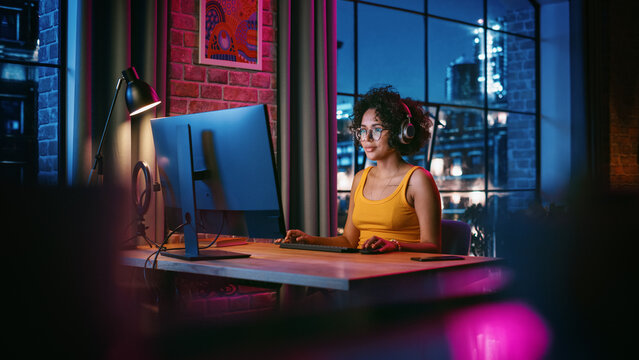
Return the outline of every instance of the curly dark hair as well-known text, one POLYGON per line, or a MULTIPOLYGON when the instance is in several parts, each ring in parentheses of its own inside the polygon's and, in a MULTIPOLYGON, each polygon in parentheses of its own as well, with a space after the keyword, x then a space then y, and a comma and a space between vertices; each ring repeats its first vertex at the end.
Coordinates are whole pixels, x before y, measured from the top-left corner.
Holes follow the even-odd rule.
MULTIPOLYGON (((362 118, 365 112, 370 109, 375 109, 377 116, 382 123, 383 127, 390 129, 389 146, 395 149, 402 155, 411 155, 418 151, 430 138, 431 134, 429 130, 432 124, 430 118, 426 116, 420 103, 409 98, 402 99, 396 89, 389 85, 380 87, 372 88, 362 97, 354 105, 350 129, 353 134, 355 130, 361 126, 362 118), (406 118, 406 111, 401 102, 407 105, 411 113, 412 117, 411 122, 415 128, 415 136, 408 144, 404 144, 400 141, 399 136, 401 125, 406 118)), ((360 146, 359 142, 355 139, 355 146, 360 146)))

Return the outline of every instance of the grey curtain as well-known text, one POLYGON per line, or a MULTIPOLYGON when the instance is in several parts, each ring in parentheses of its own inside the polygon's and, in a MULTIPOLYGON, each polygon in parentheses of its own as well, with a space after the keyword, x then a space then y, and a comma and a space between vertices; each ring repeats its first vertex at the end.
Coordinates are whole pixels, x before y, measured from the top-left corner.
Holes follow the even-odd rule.
MULTIPOLYGON (((90 0, 78 2, 78 42, 76 46, 75 94, 69 94, 75 98, 74 117, 69 125, 72 135, 68 140, 71 144, 72 154, 70 161, 72 185, 80 185, 86 182, 115 91, 117 80, 123 69, 134 66, 142 79, 156 89, 161 99, 166 99, 166 37, 167 17, 166 2, 149 0, 140 1, 120 0, 107 2, 90 0)), ((124 100, 125 84, 123 84, 114 107, 103 149, 104 161, 104 183, 125 184, 130 182, 131 160, 136 159, 139 152, 145 152, 146 143, 139 144, 140 134, 132 134, 132 125, 144 133, 143 125, 138 121, 165 114, 164 103, 158 108, 130 121, 124 100)), ((143 136, 146 142, 149 137, 143 136)))
MULTIPOLYGON (((133 167, 138 160, 147 161, 155 177, 155 155, 149 119, 158 116, 164 116, 166 100, 167 2, 151 0, 127 0, 105 1, 89 0, 78 2, 77 26, 78 40, 76 45, 75 94, 68 94, 74 98, 74 109, 68 122, 70 185, 81 186, 86 184, 113 97, 117 81, 122 71, 132 66, 136 69, 141 78, 155 89, 163 103, 158 108, 130 119, 127 112, 125 99, 126 83, 122 83, 109 124, 102 151, 104 162, 104 184, 131 188, 131 176, 133 167)), ((150 210, 145 223, 150 226, 151 238, 155 237, 155 210, 150 210)), ((157 193, 151 204, 151 209, 163 208, 156 203, 157 193)))
POLYGON ((571 154, 571 181, 575 184, 605 191, 609 188, 610 160, 610 119, 609 59, 610 55, 609 34, 609 3, 595 0, 572 0, 570 4, 570 39, 571 49, 570 53, 571 89, 571 136, 570 140, 571 154))
POLYGON ((336 171, 336 72, 336 0, 322 0, 302 1, 278 0, 278 84, 279 91, 278 108, 278 155, 284 212, 288 228, 299 228, 309 233, 324 236, 335 236, 337 226, 336 171))

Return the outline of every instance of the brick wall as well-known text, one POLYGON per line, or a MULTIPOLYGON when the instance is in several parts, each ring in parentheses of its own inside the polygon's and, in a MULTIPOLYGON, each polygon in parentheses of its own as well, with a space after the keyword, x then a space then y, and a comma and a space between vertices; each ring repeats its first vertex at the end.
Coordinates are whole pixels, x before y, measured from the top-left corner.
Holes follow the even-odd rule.
POLYGON ((610 95, 610 186, 612 190, 639 191, 639 82, 636 76, 636 68, 639 61, 639 49, 636 45, 639 40, 639 30, 634 24, 636 11, 625 8, 629 6, 616 2, 610 2, 610 17, 610 95))
POLYGON ((238 283, 230 279, 188 274, 181 274, 176 280, 176 288, 180 296, 178 300, 178 310, 182 317, 200 320, 207 319, 239 319, 248 317, 255 319, 260 316, 272 314, 279 310, 279 298, 277 289, 238 283))
MULTIPOLYGON (((199 18, 200 1, 196 0, 172 0, 170 4, 169 29, 168 86, 167 112, 169 116, 210 111, 259 104, 268 104, 272 140, 276 149, 277 89, 276 13, 277 0, 263 0, 262 19, 262 71, 198 64, 199 18)), ((219 279, 182 277, 177 285, 182 295, 181 302, 185 316, 200 318, 215 318, 251 316, 272 312, 277 308, 277 292, 272 289, 228 283, 224 284, 223 288, 235 290, 225 293, 220 290, 219 279)))
POLYGON ((276 61, 276 0, 263 0, 262 21, 262 71, 204 65, 198 63, 199 17, 200 4, 198 0, 172 0, 170 4, 169 31, 168 86, 169 92, 167 101, 169 115, 187 114, 259 104, 267 104, 269 109, 272 137, 276 141, 277 106, 276 61))
POLYGON ((185 273, 171 273, 160 270, 151 271, 130 267, 120 268, 117 274, 117 284, 123 295, 133 303, 139 305, 142 326, 150 326, 152 330, 156 329, 161 317, 159 311, 160 302, 169 300, 159 298, 163 286, 171 286, 170 291, 174 297, 170 300, 173 307, 167 310, 171 320, 184 321, 208 321, 256 319, 275 314, 280 310, 279 292, 277 285, 249 281, 239 282, 233 279, 185 273))
MULTIPOLYGON (((43 184, 56 184, 58 176, 58 134, 59 102, 59 72, 56 68, 38 67, 36 71, 36 80, 38 85, 37 108, 38 129, 37 133, 38 147, 38 183, 43 184)), ((60 61, 59 54, 59 0, 41 0, 39 4, 39 35, 40 42, 38 52, 39 61, 46 63, 56 64, 60 61)))

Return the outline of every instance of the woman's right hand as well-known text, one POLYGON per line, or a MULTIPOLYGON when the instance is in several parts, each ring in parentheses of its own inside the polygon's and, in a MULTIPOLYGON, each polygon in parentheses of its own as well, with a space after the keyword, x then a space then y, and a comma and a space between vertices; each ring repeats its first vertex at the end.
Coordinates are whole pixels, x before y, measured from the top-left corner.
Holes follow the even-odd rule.
POLYGON ((294 243, 298 242, 303 243, 309 243, 311 238, 311 236, 305 233, 300 230, 293 229, 287 231, 286 236, 284 239, 279 239, 275 240, 275 244, 282 243, 294 243))

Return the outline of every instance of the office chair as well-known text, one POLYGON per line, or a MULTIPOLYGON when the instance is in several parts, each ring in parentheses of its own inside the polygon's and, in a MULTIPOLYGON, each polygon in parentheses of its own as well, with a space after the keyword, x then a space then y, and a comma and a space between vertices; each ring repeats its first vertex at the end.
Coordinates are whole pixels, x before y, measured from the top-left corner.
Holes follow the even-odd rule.
POLYGON ((462 255, 467 256, 470 252, 471 230, 470 224, 460 221, 442 219, 441 230, 441 239, 442 253, 449 254, 462 255))

